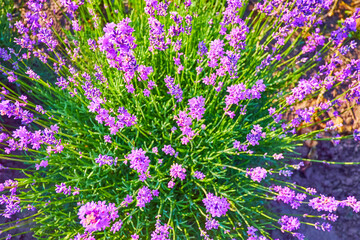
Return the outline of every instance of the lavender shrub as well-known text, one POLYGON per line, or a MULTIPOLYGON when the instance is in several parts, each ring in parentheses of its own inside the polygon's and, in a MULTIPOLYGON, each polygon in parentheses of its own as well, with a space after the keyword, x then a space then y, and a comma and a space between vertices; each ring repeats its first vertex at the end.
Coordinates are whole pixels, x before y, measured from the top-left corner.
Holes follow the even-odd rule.
MULTIPOLYGON (((358 47, 351 38, 356 30, 356 19, 360 17, 358 9, 329 36, 321 35, 322 14, 331 8, 332 1, 260 1, 245 18, 248 2, 239 0, 217 1, 180 1, 136 0, 132 1, 60 0, 54 2, 67 18, 68 26, 59 31, 55 27, 56 20, 45 10, 46 0, 28 0, 26 15, 8 18, 16 35, 13 48, 0 48, 2 78, 1 82, 0 109, 2 121, 18 119, 20 127, 3 125, 0 135, 1 159, 25 162, 28 167, 22 170, 28 178, 8 180, 0 184, 1 217, 11 219, 19 211, 29 211, 28 217, 13 221, 20 225, 32 222, 34 237, 50 239, 247 239, 271 239, 270 230, 277 229, 297 239, 306 239, 301 232, 302 225, 310 225, 320 230, 330 231, 332 222, 337 219, 336 210, 345 206, 356 213, 360 212, 360 202, 353 196, 343 199, 336 199, 284 180, 303 165, 303 161, 323 162, 315 159, 304 159, 294 156, 294 149, 301 141, 318 138, 319 134, 337 128, 332 119, 321 117, 344 97, 354 104, 358 104, 360 94, 359 77, 360 63, 359 59, 343 60, 347 53, 358 47), (309 206, 318 211, 320 215, 282 216, 270 211, 266 204, 273 201, 293 209, 309 206), (347 88, 343 94, 330 101, 323 101, 309 108, 293 108, 302 102, 339 86, 347 88), (302 135, 300 130, 325 121, 327 128, 302 135), (297 115, 289 121, 283 115, 293 111, 297 115), (13 84, 20 86, 21 91, 14 91, 13 84), (290 159, 298 163, 289 165, 290 159)), ((1 235, 6 237, 14 227, 3 223, 1 235)), ((359 140, 359 130, 355 130, 353 138, 359 140)))

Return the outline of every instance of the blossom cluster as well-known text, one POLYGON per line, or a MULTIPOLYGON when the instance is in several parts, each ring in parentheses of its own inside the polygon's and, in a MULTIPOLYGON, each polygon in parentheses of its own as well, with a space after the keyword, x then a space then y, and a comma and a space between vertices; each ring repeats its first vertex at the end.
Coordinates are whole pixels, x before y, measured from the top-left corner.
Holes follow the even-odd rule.
POLYGON ((110 203, 107 205, 105 201, 100 201, 96 203, 94 202, 89 202, 79 208, 78 215, 80 222, 87 232, 101 231, 110 226, 110 222, 118 218, 118 211, 114 203, 110 203))
MULTIPOLYGON (((58 7, 66 15, 68 23, 62 32, 55 32, 54 19, 45 10, 46 0, 29 0, 24 18, 14 23, 16 48, 0 48, 0 69, 5 79, 0 96, 1 118, 19 120, 20 126, 0 127, 0 142, 4 147, 0 158, 28 162, 30 167, 23 170, 27 177, 19 181, 8 180, 0 184, 2 216, 9 218, 23 209, 36 210, 54 224, 37 224, 38 233, 48 234, 47 238, 70 237, 76 239, 115 238, 165 240, 185 236, 200 236, 205 239, 246 238, 250 240, 263 240, 271 238, 265 230, 270 218, 282 232, 287 232, 298 239, 305 239, 301 233, 296 232, 306 217, 279 216, 274 218, 264 211, 263 200, 271 200, 288 205, 295 210, 306 204, 319 212, 321 221, 312 224, 317 230, 328 231, 339 216, 334 214, 339 207, 349 207, 356 213, 360 212, 360 202, 353 195, 343 200, 317 193, 313 188, 304 188, 283 180, 310 159, 295 158, 301 162, 284 166, 284 160, 290 158, 286 151, 294 147, 296 142, 310 138, 316 134, 302 134, 301 129, 317 124, 323 113, 330 113, 336 118, 340 113, 333 110, 342 102, 339 98, 329 101, 321 99, 324 92, 344 83, 348 89, 343 95, 346 100, 360 103, 360 60, 344 61, 343 57, 358 47, 355 41, 345 41, 349 34, 356 31, 356 22, 360 15, 358 10, 329 36, 322 35, 318 16, 331 6, 331 1, 280 1, 266 0, 255 4, 255 14, 243 19, 247 4, 240 0, 227 0, 226 4, 220 4, 224 12, 218 12, 219 3, 209 1, 193 3, 189 0, 177 3, 169 1, 140 0, 119 6, 117 1, 104 2, 100 7, 92 1, 61 0, 58 7), (320 100, 310 107, 302 107, 297 104, 314 94, 320 100), (15 85, 22 87, 20 95, 7 86, 15 85), (314 75, 309 71, 316 63, 320 66, 314 75), (60 233, 57 224, 70 226, 60 233), (49 79, 44 77, 45 67, 49 69, 49 79), (167 217, 167 223, 162 223, 160 214, 167 217), (16 150, 24 151, 24 156, 18 156, 16 150), (289 113, 294 114, 290 121, 286 117, 289 113), (56 199, 48 192, 49 188, 56 195, 56 199), (34 58, 40 60, 31 66, 34 58), (76 227, 71 222, 81 222, 76 227), (273 179, 282 179, 274 184, 273 179), (36 69, 39 62, 41 70, 36 69)), ((331 119, 326 121, 325 128, 317 131, 325 134, 342 125, 331 119)), ((360 131, 355 129, 353 136, 356 141, 360 141, 360 131)), ((14 170, 6 165, 0 165, 0 170, 14 170)), ((42 215, 34 220, 42 223, 42 215)), ((340 142, 341 135, 333 138, 340 142)))

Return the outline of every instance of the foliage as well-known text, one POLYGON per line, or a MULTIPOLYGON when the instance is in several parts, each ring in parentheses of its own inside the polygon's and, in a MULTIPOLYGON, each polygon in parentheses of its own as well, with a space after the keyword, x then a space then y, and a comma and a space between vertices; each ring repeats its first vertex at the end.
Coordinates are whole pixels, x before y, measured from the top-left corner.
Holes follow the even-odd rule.
POLYGON ((4 193, 0 201, 6 208, 2 215, 9 218, 18 211, 27 209, 34 212, 32 219, 37 225, 32 229, 36 238, 59 239, 185 239, 271 239, 270 230, 278 229, 299 239, 305 238, 298 230, 301 224, 307 224, 323 230, 331 230, 329 222, 337 218, 331 214, 339 206, 349 206, 357 213, 360 209, 360 202, 352 197, 342 201, 316 194, 316 191, 285 181, 294 169, 299 169, 304 159, 295 156, 294 148, 304 140, 317 138, 320 133, 337 127, 331 119, 321 118, 323 113, 331 110, 341 96, 357 103, 359 95, 358 59, 341 65, 342 56, 358 46, 348 38, 356 29, 357 12, 329 37, 320 35, 318 28, 324 8, 328 10, 332 2, 259 2, 251 12, 247 10, 247 2, 229 0, 225 5, 223 1, 130 1, 126 3, 119 1, 58 1, 56 6, 67 17, 67 22, 60 31, 55 19, 43 14, 44 1, 31 0, 26 4, 30 15, 14 23, 18 33, 15 41, 21 48, 20 52, 1 48, 2 70, 5 77, 0 108, 3 120, 10 118, 21 119, 21 126, 4 128, 0 138, 3 148, 2 159, 24 161, 29 167, 23 170, 27 178, 7 181, 0 186, 4 193), (314 216, 320 220, 314 224, 305 217, 279 216, 266 206, 268 202, 276 200, 296 209, 306 204, 319 211, 328 211, 330 215, 314 216), (329 102, 323 102, 311 108, 299 108, 298 104, 340 85, 346 85, 346 92, 329 102), (320 122, 327 122, 327 128, 304 134, 299 131, 320 122), (7 81, 17 83, 28 96, 18 94, 7 86, 7 81), (283 116, 291 111, 296 113, 291 121, 283 116), (289 165, 289 160, 296 160, 297 164, 289 165), (41 71, 31 71, 40 65, 41 71))

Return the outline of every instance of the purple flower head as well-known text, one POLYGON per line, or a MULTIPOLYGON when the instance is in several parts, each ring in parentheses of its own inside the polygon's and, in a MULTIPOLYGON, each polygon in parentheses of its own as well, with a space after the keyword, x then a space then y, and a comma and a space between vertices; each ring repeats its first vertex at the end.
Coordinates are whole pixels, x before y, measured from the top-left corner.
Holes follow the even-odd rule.
POLYGON ((263 168, 259 167, 257 167, 255 168, 247 169, 246 176, 250 176, 250 178, 254 181, 261 182, 265 177, 266 179, 267 171, 267 170, 263 168))
POLYGON ((316 194, 317 193, 316 189, 312 188, 306 188, 306 192, 307 192, 312 195, 316 194))
POLYGON ((181 102, 183 98, 182 96, 183 92, 181 89, 179 84, 175 85, 174 80, 174 78, 169 77, 171 76, 166 76, 166 78, 164 80, 166 84, 166 85, 169 90, 168 94, 172 95, 176 100, 177 98, 177 102, 181 102))
POLYGON ((82 27, 79 25, 79 21, 77 20, 72 20, 72 24, 73 30, 77 31, 81 31, 82 27))
POLYGON ((38 80, 40 79, 40 76, 33 71, 32 69, 28 68, 29 69, 25 72, 29 77, 30 78, 38 80))
POLYGON ((230 204, 226 198, 222 197, 221 198, 216 196, 211 193, 208 193, 206 198, 202 200, 206 208, 207 212, 211 214, 213 218, 214 217, 221 217, 222 215, 226 215, 226 214, 230 207, 230 204))
POLYGON ((190 7, 192 3, 191 0, 185 0, 184 3, 184 4, 186 8, 190 7))
POLYGON ((12 83, 16 81, 17 81, 18 77, 17 79, 17 75, 13 74, 15 73, 11 71, 12 72, 8 72, 8 76, 7 77, 8 81, 12 83))
POLYGON ((104 141, 108 143, 112 143, 111 138, 111 136, 107 135, 104 136, 104 141))
POLYGON ((141 208, 145 207, 145 204, 150 202, 153 199, 151 190, 146 186, 143 186, 143 187, 139 189, 137 197, 137 206, 141 208))
POLYGON ((104 36, 100 37, 98 41, 99 50, 105 53, 111 67, 117 68, 119 70, 125 72, 125 80, 128 85, 133 77, 135 72, 139 67, 136 60, 132 49, 136 48, 135 39, 132 35, 134 29, 128 25, 132 21, 128 18, 124 18, 121 22, 117 24, 113 23, 108 23, 103 29, 105 33, 104 36))
POLYGON ((273 158, 276 160, 279 160, 284 158, 283 154, 282 153, 278 154, 274 153, 276 154, 273 154, 273 158))
POLYGON ((282 232, 287 231, 291 231, 299 229, 300 225, 300 221, 295 217, 289 217, 286 215, 285 215, 280 218, 278 222, 281 226, 281 230, 282 232))
POLYGON ((268 109, 269 115, 273 115, 275 113, 276 109, 272 107, 271 107, 268 109))
POLYGON ((98 163, 100 167, 103 165, 107 165, 111 166, 112 165, 116 166, 117 160, 117 158, 113 159, 113 157, 105 155, 103 155, 99 154, 98 158, 95 159, 95 162, 98 163))
POLYGON ((309 206, 318 211, 325 211, 332 212, 336 211, 338 206, 339 206, 340 202, 338 201, 333 197, 326 197, 323 195, 322 194, 320 198, 317 197, 309 200, 309 206))
POLYGON ((202 180, 206 177, 204 173, 203 175, 203 173, 199 171, 195 171, 193 176, 198 179, 202 180))
POLYGON ((359 129, 355 129, 353 134, 355 142, 356 141, 360 141, 360 130, 359 129))
POLYGON ((205 98, 201 96, 197 96, 199 97, 196 97, 189 99, 188 103, 189 107, 189 115, 194 119, 196 118, 198 121, 202 119, 203 115, 205 112, 205 107, 204 109, 205 103, 205 98))
MULTIPOLYGON (((12 195, 8 196, 4 195, 0 196, 0 204, 4 204, 6 205, 5 208, 0 215, 6 218, 11 218, 12 215, 17 213, 21 211, 21 207, 19 206, 20 202, 20 198, 18 197, 16 197, 15 193, 11 192, 12 189, 10 190, 11 194, 12 195)), ((12 188, 15 189, 17 188, 12 188)))
POLYGON ((138 240, 139 239, 139 235, 138 234, 134 234, 132 235, 131 236, 131 240, 138 240))
POLYGON ((161 22, 156 19, 157 18, 151 17, 148 20, 149 25, 150 29, 149 31, 150 35, 149 38, 150 44, 149 51, 153 52, 156 49, 163 51, 167 49, 168 47, 168 45, 166 41, 165 40, 165 34, 164 25, 160 23, 161 22))
POLYGON ((47 160, 43 160, 39 163, 41 164, 35 164, 36 170, 37 170, 41 169, 39 168, 42 167, 46 168, 48 165, 48 161, 47 160))
POLYGON ((259 230, 252 226, 249 227, 246 228, 248 228, 247 233, 249 236, 253 236, 254 235, 256 231, 257 231, 259 230))
POLYGON ((54 185, 56 186, 56 190, 55 188, 56 193, 64 193, 66 195, 70 195, 71 193, 71 186, 67 187, 65 183, 61 183, 60 185, 54 185))
POLYGON ((153 147, 152 150, 153 153, 157 155, 158 153, 158 148, 157 147, 153 147))
POLYGON ((79 194, 80 192, 79 191, 80 189, 76 187, 74 187, 74 190, 72 194, 74 196, 79 194))
POLYGON ((131 195, 127 195, 124 199, 121 204, 121 206, 125 206, 128 207, 128 203, 129 204, 133 201, 133 197, 131 195))
POLYGON ((118 212, 114 204, 110 203, 107 206, 105 201, 102 202, 100 201, 97 203, 93 202, 89 202, 82 206, 80 208, 78 212, 79 219, 81 220, 80 222, 87 232, 91 232, 105 230, 105 228, 110 226, 110 222, 118 217, 118 212))
POLYGON ((225 53, 223 48, 225 45, 223 40, 216 39, 210 43, 210 49, 207 54, 209 61, 208 65, 213 68, 217 66, 218 64, 218 59, 220 59, 224 54, 225 53))
POLYGON ((186 176, 185 171, 186 173, 186 169, 181 167, 183 166, 181 165, 176 163, 172 165, 170 171, 170 176, 174 178, 181 178, 179 179, 184 180, 186 176))
POLYGON ((172 227, 171 226, 167 224, 161 225, 161 222, 159 218, 158 218, 155 225, 155 229, 152 233, 151 236, 151 240, 170 240, 170 236, 169 238, 170 233, 170 229, 172 229, 172 227))
POLYGON ((123 223, 122 220, 119 220, 113 224, 110 231, 114 233, 119 231, 121 228, 123 223))
POLYGON ((311 52, 315 51, 318 46, 323 46, 325 42, 325 37, 320 34, 316 33, 313 33, 309 36, 308 37, 305 46, 302 47, 302 52, 305 53, 311 52))
POLYGON ((298 209, 298 208, 301 204, 301 202, 305 199, 307 195, 305 194, 296 194, 295 191, 290 189, 289 187, 275 186, 276 187, 272 187, 269 189, 273 189, 277 194, 274 200, 281 201, 287 204, 290 204, 293 209, 298 209))
POLYGON ((163 146, 162 150, 166 155, 170 155, 171 156, 175 155, 175 149, 172 148, 171 145, 164 145, 164 148, 163 146))
POLYGON ((175 182, 172 180, 168 182, 168 188, 172 189, 175 185, 175 182))
POLYGON ((205 41, 201 41, 200 43, 199 41, 198 48, 198 53, 200 56, 201 57, 202 57, 206 54, 208 50, 205 43, 203 42, 205 41))
POLYGON ((167 11, 170 2, 166 1, 162 2, 158 2, 157 0, 146 0, 146 6, 144 9, 146 14, 150 15, 151 16, 155 16, 155 12, 157 11, 157 15, 161 16, 165 16, 167 15, 167 11))
MULTIPOLYGON (((142 150, 142 148, 138 149, 134 149, 126 156, 124 157, 129 160, 130 160, 130 168, 134 169, 135 170, 141 175, 143 175, 147 173, 149 168, 150 160, 145 154, 146 152, 142 150)), ((144 181, 146 179, 146 175, 145 177, 144 181)))
POLYGON ((229 45, 233 47, 234 47, 235 51, 237 52, 244 49, 246 44, 245 43, 246 38, 247 34, 249 31, 249 29, 244 21, 240 19, 240 22, 238 27, 236 27, 232 28, 231 32, 227 35, 224 37, 229 41, 229 45))
POLYGON ((266 133, 264 132, 262 132, 262 127, 261 127, 258 125, 254 125, 252 130, 251 131, 246 137, 250 145, 255 146, 255 145, 259 145, 259 140, 261 140, 261 138, 265 138, 266 137, 266 133))
POLYGON ((219 225, 219 223, 216 219, 210 218, 208 218, 205 224, 205 228, 208 230, 214 229, 218 229, 219 225))
POLYGON ((152 194, 153 196, 158 197, 159 195, 159 190, 155 189, 156 190, 152 190, 152 194))
POLYGON ((151 92, 149 91, 151 90, 145 89, 144 88, 143 93, 145 97, 149 97, 151 92))

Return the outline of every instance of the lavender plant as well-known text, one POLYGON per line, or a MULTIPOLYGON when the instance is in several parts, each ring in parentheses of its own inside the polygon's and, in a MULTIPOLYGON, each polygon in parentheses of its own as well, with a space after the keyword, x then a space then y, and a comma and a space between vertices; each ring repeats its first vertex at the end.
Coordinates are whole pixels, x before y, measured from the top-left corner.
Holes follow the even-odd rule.
MULTIPOLYGON (((108 1, 55 1, 55 11, 61 11, 68 24, 59 24, 49 11, 45 12, 46 0, 29 0, 26 14, 20 19, 10 19, 18 35, 15 39, 16 48, 0 48, 1 68, 3 74, 0 110, 3 121, 18 119, 19 126, 4 125, 0 137, 2 159, 23 162, 29 167, 23 169, 26 178, 5 181, 0 185, 2 210, 2 217, 9 218, 21 211, 30 211, 30 216, 15 222, 20 224, 31 223, 34 237, 51 239, 272 239, 270 231, 276 229, 297 239, 306 239, 301 232, 301 225, 310 225, 320 230, 330 231, 337 207, 347 207, 356 213, 360 211, 360 201, 351 195, 346 199, 335 199, 291 182, 287 178, 306 161, 323 162, 296 156, 295 147, 306 140, 317 139, 322 133, 338 127, 332 119, 322 117, 344 97, 356 105, 360 97, 358 59, 347 60, 343 57, 358 46, 350 38, 356 30, 357 11, 329 36, 320 34, 323 12, 331 7, 332 1, 264 1, 256 3, 252 11, 247 10, 248 2, 239 0, 217 1, 108 1), (307 205, 318 211, 320 215, 279 215, 266 205, 273 200, 295 210, 307 205), (299 108, 300 103, 342 85, 347 89, 332 101, 322 101, 309 108, 299 108), (302 134, 300 130, 325 121, 327 128, 302 134), (22 87, 20 94, 9 87, 15 83, 22 87), (292 111, 296 116, 289 120, 283 116, 292 111)), ((4 236, 15 227, 1 224, 4 236)), ((360 138, 357 129, 353 135, 356 141, 360 138)))

